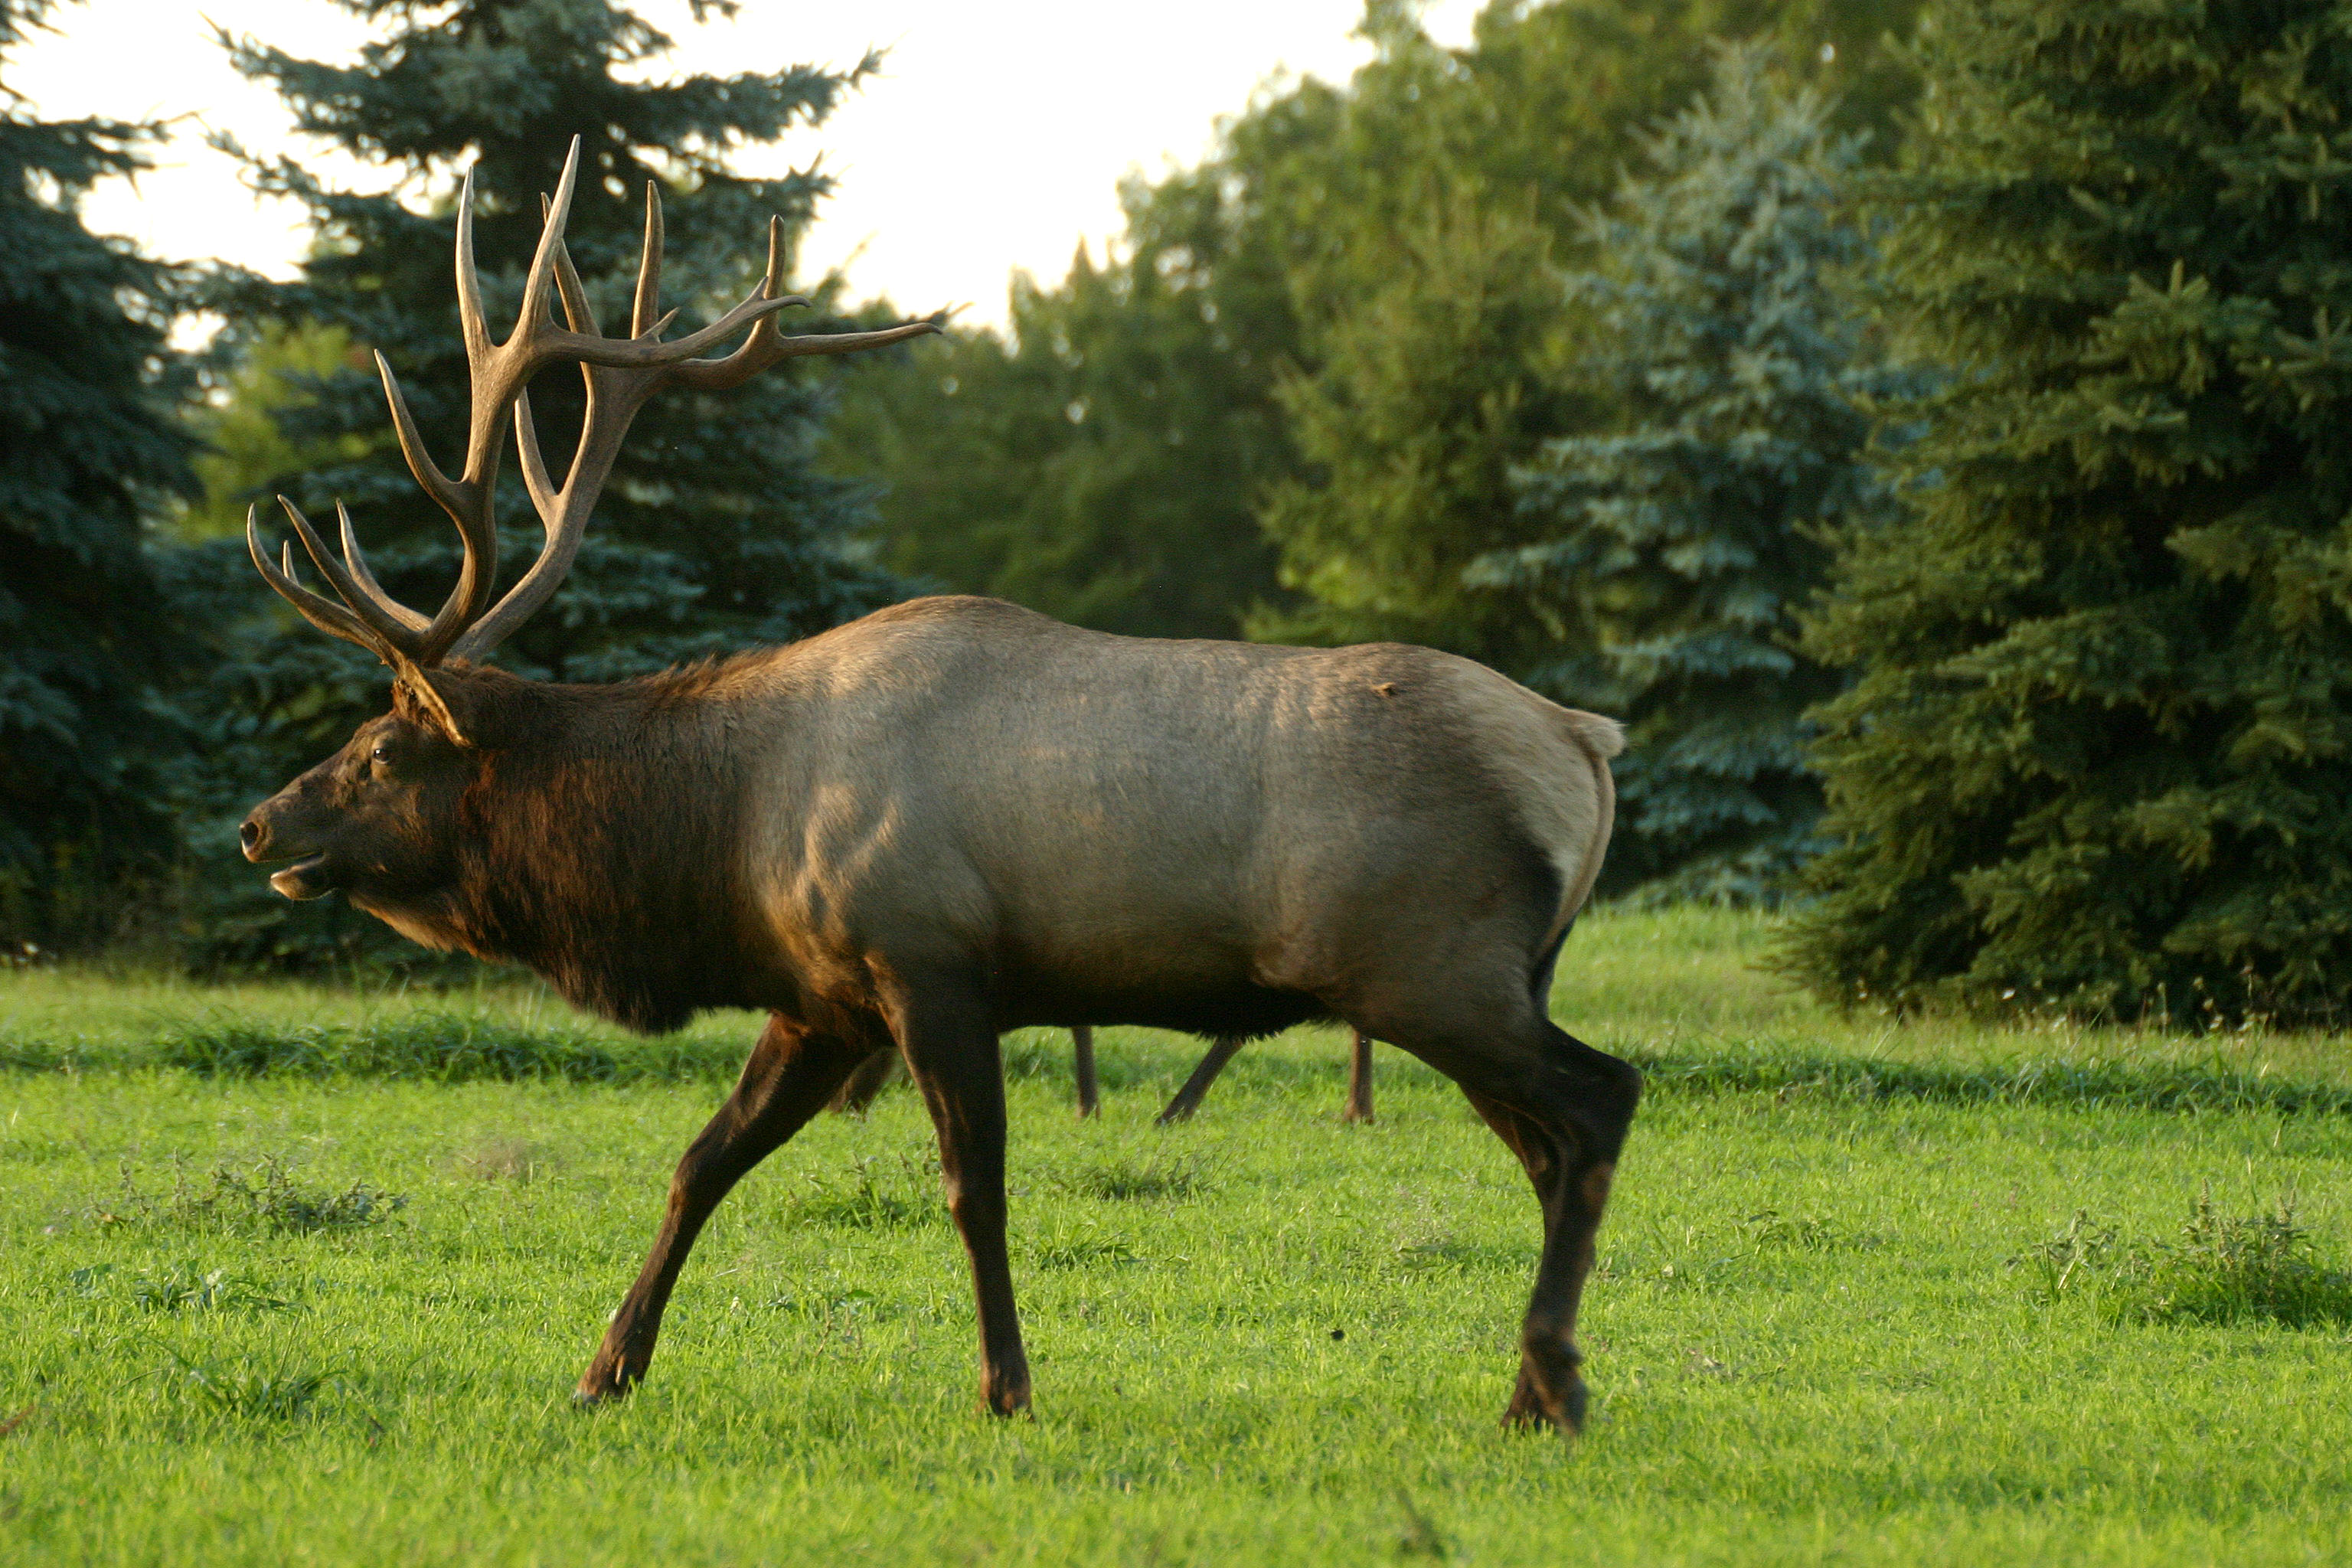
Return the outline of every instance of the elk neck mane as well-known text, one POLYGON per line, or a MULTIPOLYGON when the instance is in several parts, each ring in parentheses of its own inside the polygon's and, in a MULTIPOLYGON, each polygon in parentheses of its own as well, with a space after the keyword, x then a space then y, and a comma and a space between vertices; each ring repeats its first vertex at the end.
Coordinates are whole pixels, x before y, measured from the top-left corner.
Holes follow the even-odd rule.
POLYGON ((574 1005, 646 1034, 678 1028, 703 1006, 759 1005, 746 937, 748 924, 739 858, 751 763, 740 724, 749 698, 738 678, 773 657, 769 649, 604 686, 531 682, 491 668, 453 666, 441 672, 481 743, 480 768, 458 803, 458 875, 440 910, 394 923, 426 926, 440 943, 533 969, 574 1005))

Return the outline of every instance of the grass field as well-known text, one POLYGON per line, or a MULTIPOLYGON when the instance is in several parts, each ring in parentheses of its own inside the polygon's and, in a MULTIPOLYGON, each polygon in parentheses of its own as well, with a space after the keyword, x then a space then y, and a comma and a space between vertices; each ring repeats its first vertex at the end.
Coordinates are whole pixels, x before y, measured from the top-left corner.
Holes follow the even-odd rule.
POLYGON ((1072 1121, 1065 1037, 1011 1039, 1014 1256, 1038 1394, 1034 1421, 977 1415, 970 1293, 916 1102, 894 1092, 866 1121, 822 1120, 737 1191, 688 1267, 648 1384, 626 1406, 581 1414, 567 1395, 648 1241, 670 1163, 723 1090, 752 1024, 715 1017, 670 1042, 630 1043, 518 986, 425 997, 290 987, 215 990, 48 971, 0 977, 0 1560, 9 1563, 2352 1563, 2352 1049, 2342 1038, 1895 1024, 1822 1012, 1751 966, 1769 932, 1759 919, 1689 911, 1590 918, 1564 958, 1555 1011, 1570 1029, 1651 1068, 1584 1318, 1596 1419, 1575 1445, 1499 1430, 1538 1221, 1517 1167, 1446 1084, 1383 1050, 1377 1125, 1342 1127, 1343 1039, 1307 1030, 1243 1053, 1192 1126, 1149 1124, 1197 1052, 1189 1039, 1106 1030, 1104 1117, 1072 1121))

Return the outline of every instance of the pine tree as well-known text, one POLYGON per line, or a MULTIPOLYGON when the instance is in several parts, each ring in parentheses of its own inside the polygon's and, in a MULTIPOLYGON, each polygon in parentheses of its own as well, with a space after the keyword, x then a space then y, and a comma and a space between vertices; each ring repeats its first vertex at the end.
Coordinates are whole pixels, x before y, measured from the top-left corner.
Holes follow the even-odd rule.
POLYGON ((1925 429, 1893 465, 1908 504, 1899 520, 1843 539, 1832 598, 1808 630, 1807 651, 1855 679, 1822 713, 1832 849, 1809 873, 1820 898, 1797 928, 1788 962, 1824 994, 1906 1005, 2043 1005, 2126 1016, 2201 1008, 2336 1016, 2352 982, 2352 41, 2332 0, 2274 0, 2263 5, 1976 0, 1940 7, 1922 38, 1928 92, 1914 150, 1872 192, 1893 226, 1879 271, 1915 349, 1951 368, 1950 381, 1908 405, 1925 429))
MULTIPOLYGON (((281 286, 243 279, 219 299, 245 344, 268 345, 267 332, 340 333, 359 350, 326 376, 283 375, 295 395, 278 406, 289 451, 343 459, 264 479, 256 490, 284 489, 316 518, 343 500, 387 588, 410 604, 436 606, 457 575, 455 531, 405 472, 365 350, 381 350, 392 363, 429 447, 447 462, 463 447, 467 382, 450 276, 457 175, 474 171, 477 251, 496 331, 510 321, 541 227, 541 195, 552 188, 574 133, 584 142, 566 242, 604 321, 625 319, 649 180, 667 194, 663 303, 708 318, 757 287, 772 213, 796 233, 828 184, 815 173, 758 180, 730 172, 730 152, 822 121, 874 63, 651 82, 625 78, 661 58, 671 40, 610 0, 334 0, 385 29, 350 68, 296 58, 260 41, 223 38, 239 69, 277 88, 300 129, 399 176, 384 195, 328 189, 291 158, 247 160, 254 183, 309 205, 319 237, 297 280, 281 286)), ((526 674, 571 680, 616 679, 689 658, 811 635, 898 596, 896 581, 849 558, 843 547, 871 516, 866 488, 822 475, 813 459, 829 394, 821 373, 788 365, 723 395, 666 394, 639 415, 562 595, 499 651, 499 661, 526 674)), ((288 616, 253 578, 239 539, 200 547, 177 565, 179 589, 221 630, 215 678, 189 704, 210 722, 204 856, 225 855, 236 814, 337 743, 385 700, 381 671, 288 616)), ((227 955, 292 960, 370 929, 336 913, 279 908, 252 903, 206 916, 214 931, 252 921, 227 955)), ((509 582, 535 559, 539 539, 511 460, 501 475, 501 575, 509 582)), ((559 465, 579 416, 577 374, 545 376, 531 395, 545 447, 559 465)), ((732 5, 695 6, 723 18, 732 5)))
MULTIPOLYGON (((169 842, 157 812, 153 761, 170 743, 146 708, 145 694, 166 651, 154 583, 142 552, 142 517, 172 492, 189 486, 185 442, 170 423, 165 333, 178 282, 172 270, 86 230, 77 200, 101 175, 141 169, 154 128, 102 120, 42 121, 0 85, 0 933, 15 941, 90 935, 104 910, 90 904, 115 875, 169 842)), ((47 0, 0 0, 0 52, 42 24, 47 0)))
POLYGON ((1552 630, 1559 652, 1526 672, 1532 684, 1627 719, 1632 744, 1616 767, 1621 803, 1608 881, 1654 898, 1770 899, 1810 847, 1822 804, 1801 713, 1837 689, 1835 675, 1794 650, 1797 614, 1825 575, 1822 528, 1873 504, 1866 404, 1901 388, 1832 285, 1865 255, 1864 237, 1834 212, 1863 139, 1833 132, 1828 101, 1779 79, 1765 47, 1724 50, 1711 88, 1647 141, 1645 174, 1628 180, 1586 236, 1601 267, 1567 281, 1590 334, 1564 384, 1610 412, 1604 431, 1555 439, 1513 479, 1530 542, 1473 563, 1470 582, 1499 587, 1552 630))

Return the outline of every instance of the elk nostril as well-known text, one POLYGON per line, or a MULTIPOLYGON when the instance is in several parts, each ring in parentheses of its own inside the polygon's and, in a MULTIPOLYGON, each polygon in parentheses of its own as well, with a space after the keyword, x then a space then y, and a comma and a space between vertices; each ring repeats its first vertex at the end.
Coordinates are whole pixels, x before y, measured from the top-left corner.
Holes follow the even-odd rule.
POLYGON ((262 830, 256 821, 248 819, 241 825, 240 837, 242 847, 248 854, 258 846, 262 837, 262 830))

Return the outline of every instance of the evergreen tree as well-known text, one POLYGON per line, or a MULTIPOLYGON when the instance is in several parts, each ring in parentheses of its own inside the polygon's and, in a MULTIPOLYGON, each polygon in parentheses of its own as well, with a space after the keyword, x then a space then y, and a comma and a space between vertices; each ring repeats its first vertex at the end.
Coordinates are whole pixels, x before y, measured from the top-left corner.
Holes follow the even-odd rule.
MULTIPOLYGON (((142 515, 170 492, 188 486, 184 442, 169 421, 165 332, 178 280, 170 270, 84 228, 77 201, 100 175, 141 169, 154 128, 102 120, 42 121, 0 84, 0 935, 16 942, 89 935, 104 916, 102 889, 123 870, 168 843, 157 809, 153 761, 170 747, 144 700, 165 648, 154 584, 142 553, 142 515)), ((0 52, 43 22, 47 0, 0 0, 0 52)))
POLYGON ((1871 504, 1867 402, 1900 389, 1831 283, 1864 256, 1864 241, 1833 209, 1861 152, 1859 135, 1836 135, 1822 96, 1777 81, 1766 48, 1726 49, 1710 89, 1647 142, 1648 174, 1627 181, 1587 237, 1601 269, 1570 277, 1567 291, 1590 323, 1589 347, 1566 379, 1610 414, 1605 430, 1553 440, 1515 479, 1521 521, 1538 538, 1473 563, 1470 582, 1501 587, 1549 627, 1560 655, 1528 670, 1531 683, 1626 718, 1632 744, 1616 766, 1621 807, 1608 869, 1612 887, 1644 884, 1650 898, 1769 899, 1808 849, 1822 803, 1801 714, 1837 688, 1833 674, 1794 650, 1797 613, 1824 578, 1823 527, 1871 504))
POLYGON ((1843 537, 1832 598, 1807 633, 1812 657, 1854 672, 1853 688, 1821 711, 1833 848, 1811 868, 1819 899, 1796 931, 1789 962, 1823 994, 1905 1004, 2044 1005, 2126 1016, 2200 1007, 2340 1016, 2352 970, 2352 37, 2334 0, 2275 0, 2263 5, 1972 0, 1938 8, 1921 47, 1929 93, 1912 153, 1872 191, 1893 226, 1879 271, 1915 347, 1954 371, 1948 384, 1909 405, 1925 432, 1894 464, 1909 506, 1897 521, 1843 537))
MULTIPOLYGON (((320 235, 298 280, 281 286, 244 279, 220 300, 245 342, 267 346, 269 332, 335 333, 391 361, 429 447, 448 463, 463 447, 468 385, 450 274, 458 174, 475 172, 476 247, 494 331, 507 330, 541 226, 541 194, 552 189, 573 134, 584 140, 566 242, 603 320, 626 319, 648 180, 667 192, 664 304, 711 315, 758 286, 770 214, 797 233, 827 183, 814 173, 765 181, 730 173, 729 153, 823 121, 873 60, 841 73, 815 68, 652 82, 630 79, 671 47, 667 36, 612 0, 335 0, 385 28, 352 68, 299 59, 259 41, 223 38, 239 69, 277 88, 302 130, 391 170, 398 184, 376 195, 326 188, 291 159, 247 160, 256 184, 306 202, 320 235)), ((639 415, 562 596, 500 650, 500 661, 530 675, 572 680, 616 679, 689 658, 807 636, 895 598, 896 582, 847 558, 842 546, 870 517, 864 487, 823 476, 813 460, 827 393, 818 374, 789 364, 726 394, 667 393, 639 415)), ((207 854, 226 853, 235 815, 329 750, 384 701, 383 679, 361 652, 316 636, 259 589, 238 539, 200 547, 177 567, 180 588, 221 627, 214 679, 191 705, 210 722, 207 854)), ((356 353, 324 374, 279 374, 290 392, 275 416, 291 452, 316 465, 296 473, 247 476, 261 492, 283 489, 316 518, 345 500, 385 586, 409 604, 437 606, 457 574, 455 531, 404 470, 374 374, 356 353)), ((216 931, 252 920, 226 956, 294 959, 370 929, 340 914, 266 905, 256 896, 246 909, 207 915, 216 931)), ((538 532, 511 459, 501 477, 501 578, 510 583, 537 556, 538 532)), ((579 379, 567 370, 532 388, 534 414, 551 462, 561 465, 579 417, 579 379)), ((712 1, 694 10, 729 16, 734 6, 712 1)), ((206 877, 252 879, 223 866, 206 877)))
POLYGON ((1632 8, 1608 0, 1489 5, 1467 49, 1441 49, 1418 29, 1411 5, 1377 0, 1363 25, 1381 53, 1352 82, 1325 139, 1287 168, 1275 204, 1297 242, 1292 270, 1302 350, 1283 396, 1307 465, 1262 509, 1262 521, 1282 552, 1282 580, 1307 601, 1297 612, 1258 620, 1260 636, 1322 642, 1393 637, 1438 644, 1513 668, 1540 656, 1540 629, 1475 590, 1464 574, 1473 561, 1528 541, 1508 476, 1548 439, 1590 427, 1607 406, 1564 392, 1552 363, 1564 346, 1596 331, 1584 305, 1545 283, 1555 265, 1590 263, 1586 207, 1607 192, 1643 127, 1683 104, 1705 81, 1711 38, 1769 38, 1819 80, 1853 84, 1853 118, 1881 121, 1905 98, 1906 73, 1880 44, 1907 25, 1915 0, 1685 0, 1632 8))

